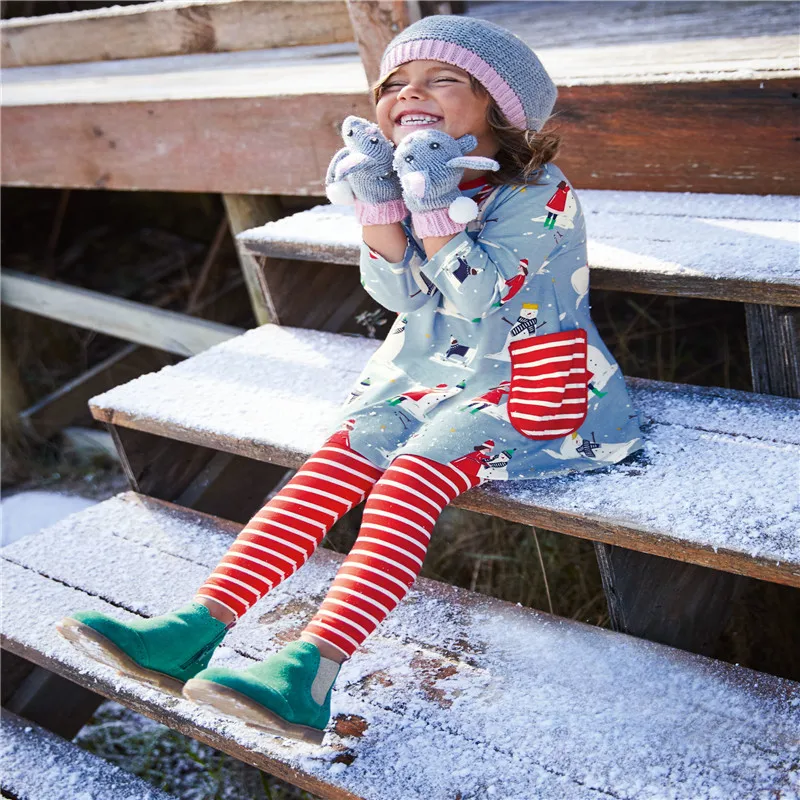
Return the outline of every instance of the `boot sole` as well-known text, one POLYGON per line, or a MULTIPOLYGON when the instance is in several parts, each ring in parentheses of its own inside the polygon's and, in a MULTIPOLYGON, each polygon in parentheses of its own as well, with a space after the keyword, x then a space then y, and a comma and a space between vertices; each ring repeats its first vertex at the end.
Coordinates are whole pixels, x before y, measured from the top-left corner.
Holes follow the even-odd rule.
POLYGON ((103 664, 113 668, 123 675, 143 681, 180 698, 183 698, 182 691, 184 682, 164 673, 142 667, 110 640, 92 628, 78 621, 68 617, 56 624, 57 632, 84 655, 103 664))
POLYGON ((187 681, 183 688, 183 696, 196 704, 210 708, 217 712, 273 735, 287 737, 315 744, 321 744, 327 731, 303 725, 291 723, 240 692, 212 681, 196 678, 187 681))

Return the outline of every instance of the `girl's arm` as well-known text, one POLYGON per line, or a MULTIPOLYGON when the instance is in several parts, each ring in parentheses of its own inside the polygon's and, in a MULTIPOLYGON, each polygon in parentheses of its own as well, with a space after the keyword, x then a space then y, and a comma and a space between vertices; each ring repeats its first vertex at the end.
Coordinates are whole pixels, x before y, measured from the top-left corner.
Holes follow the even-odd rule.
POLYGON ((388 310, 395 312, 413 311, 424 305, 429 296, 414 280, 411 265, 413 259, 419 259, 417 248, 409 238, 401 223, 394 223, 385 225, 366 225, 362 227, 362 240, 360 259, 361 281, 366 291, 381 305, 388 310))
MULTIPOLYGON (((442 293, 465 318, 476 321, 500 309, 499 300, 509 291, 506 282, 519 274, 521 261, 527 259, 528 280, 572 239, 573 228, 544 228, 544 222, 549 215, 545 205, 553 195, 554 187, 550 185, 527 185, 524 191, 516 190, 492 210, 476 242, 465 231, 449 237, 433 237, 422 240, 429 258, 421 267, 421 271, 442 293)), ((571 224, 576 228, 584 226, 579 205, 571 224)))

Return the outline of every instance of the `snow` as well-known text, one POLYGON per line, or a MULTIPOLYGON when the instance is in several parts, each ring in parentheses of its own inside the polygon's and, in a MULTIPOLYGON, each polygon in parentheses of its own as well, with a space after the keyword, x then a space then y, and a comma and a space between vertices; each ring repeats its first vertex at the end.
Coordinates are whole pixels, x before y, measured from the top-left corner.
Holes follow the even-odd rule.
MULTIPOLYGON (((332 723, 321 747, 268 736, 115 674, 113 670, 83 659, 54 633, 54 622, 79 608, 104 610, 120 618, 161 613, 189 599, 230 544, 231 535, 214 530, 207 518, 186 516, 126 492, 4 549, 5 612, 2 632, 12 640, 52 656, 100 685, 115 686, 121 703, 168 707, 174 721, 227 735, 251 751, 366 798, 441 797, 483 798, 491 785, 502 786, 502 798, 611 798, 757 797, 759 787, 783 788, 784 797, 796 797, 800 750, 800 685, 471 593, 419 578, 405 599, 343 667, 332 697, 332 723), (353 716, 362 736, 332 733, 336 715, 353 716)), ((293 641, 315 612, 343 557, 319 547, 306 565, 257 604, 232 631, 211 662, 241 668, 293 641)))
POLYGON ((97 800, 101 798, 119 800, 174 800, 173 796, 162 792, 119 768, 55 735, 16 716, 4 712, 2 719, 2 735, 0 739, 0 760, 3 788, 22 798, 35 798, 39 800, 97 800))
MULTIPOLYGON (((797 256, 800 243, 800 199, 794 196, 696 193, 688 192, 645 192, 578 189, 576 193, 586 220, 589 268, 668 276, 681 276, 689 286, 691 277, 741 280, 762 283, 784 283, 800 287, 800 261, 797 256)), ((269 254, 270 246, 281 245, 279 254, 287 254, 286 244, 293 245, 298 259, 324 248, 335 248, 353 264, 357 264, 362 231, 356 221, 352 207, 325 204, 240 233, 236 239, 257 252, 269 254)))
POLYGON ((55 523, 64 517, 94 504, 96 501, 73 495, 44 491, 24 491, 3 499, 0 503, 0 520, 2 531, 0 535, 0 546, 4 546, 24 536, 38 531, 55 523))
MULTIPOLYGON (((493 483, 460 497, 455 504, 471 508, 471 497, 484 497, 502 517, 506 510, 533 520, 537 509, 599 521, 600 526, 619 525, 633 533, 646 551, 667 538, 691 551, 701 549, 712 559, 717 551, 737 554, 741 568, 752 560, 781 566, 800 579, 800 502, 797 491, 800 475, 797 447, 800 442, 800 400, 626 378, 634 408, 641 413, 646 448, 633 461, 600 470, 538 480, 493 483)), ((182 362, 138 378, 90 400, 92 407, 133 417, 137 427, 155 432, 169 426, 175 436, 250 455, 258 451, 263 459, 286 465, 298 465, 325 441, 352 384, 380 341, 265 324, 182 362)))

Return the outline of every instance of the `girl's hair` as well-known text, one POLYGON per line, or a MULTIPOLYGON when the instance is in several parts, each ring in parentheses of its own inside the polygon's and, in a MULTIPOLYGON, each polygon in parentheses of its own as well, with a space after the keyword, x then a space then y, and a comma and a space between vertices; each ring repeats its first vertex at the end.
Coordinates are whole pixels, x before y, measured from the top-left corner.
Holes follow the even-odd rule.
MULTIPOLYGON (((494 156, 501 166, 499 171, 486 173, 485 178, 487 183, 493 186, 520 183, 534 183, 539 179, 543 166, 554 160, 560 151, 561 137, 558 133, 549 131, 522 130, 510 123, 483 85, 472 75, 468 74, 472 91, 476 96, 489 97, 486 120, 499 146, 499 152, 494 156)), ((392 72, 372 87, 373 99, 376 104, 382 95, 384 84, 394 72, 392 72)))

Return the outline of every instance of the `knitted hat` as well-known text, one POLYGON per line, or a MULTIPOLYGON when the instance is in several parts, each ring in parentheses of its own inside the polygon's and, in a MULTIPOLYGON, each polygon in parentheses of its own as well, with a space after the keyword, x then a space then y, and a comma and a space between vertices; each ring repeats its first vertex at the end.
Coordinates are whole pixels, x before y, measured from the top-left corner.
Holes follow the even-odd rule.
POLYGON ((445 62, 461 68, 472 75, 487 89, 511 124, 521 129, 540 130, 549 116, 557 98, 557 88, 532 49, 517 36, 497 24, 476 18, 451 15, 435 15, 423 18, 406 28, 389 43, 382 57, 379 80, 383 81, 390 72, 402 64, 415 60, 433 60, 445 62))

